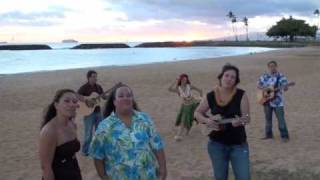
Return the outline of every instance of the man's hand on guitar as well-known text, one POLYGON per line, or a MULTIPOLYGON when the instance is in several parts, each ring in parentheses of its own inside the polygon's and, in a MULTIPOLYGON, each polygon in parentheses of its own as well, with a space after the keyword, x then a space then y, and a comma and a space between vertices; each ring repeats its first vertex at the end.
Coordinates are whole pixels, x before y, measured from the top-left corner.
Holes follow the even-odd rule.
POLYGON ((110 94, 111 91, 120 86, 124 83, 121 82, 119 82, 114 85, 114 86, 103 93, 101 95, 102 99, 107 100, 109 98, 110 94))
POLYGON ((85 99, 85 104, 89 107, 91 108, 94 107, 95 103, 90 99, 85 99))
POLYGON ((121 82, 116 83, 119 85, 123 85, 123 83, 121 82))

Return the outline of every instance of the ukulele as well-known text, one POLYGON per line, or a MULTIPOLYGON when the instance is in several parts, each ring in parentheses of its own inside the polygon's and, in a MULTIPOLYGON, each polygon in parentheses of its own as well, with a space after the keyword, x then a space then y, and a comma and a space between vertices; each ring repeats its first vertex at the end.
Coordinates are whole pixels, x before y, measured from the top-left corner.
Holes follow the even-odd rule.
MULTIPOLYGON (((223 118, 219 115, 217 115, 213 116, 209 111, 206 115, 208 117, 209 117, 215 121, 220 125, 218 126, 224 127, 222 126, 228 123, 232 123, 234 121, 238 120, 244 124, 249 116, 248 114, 241 117, 229 118, 223 118)), ((200 123, 201 132, 204 136, 208 136, 214 129, 206 124, 204 123, 200 123)))

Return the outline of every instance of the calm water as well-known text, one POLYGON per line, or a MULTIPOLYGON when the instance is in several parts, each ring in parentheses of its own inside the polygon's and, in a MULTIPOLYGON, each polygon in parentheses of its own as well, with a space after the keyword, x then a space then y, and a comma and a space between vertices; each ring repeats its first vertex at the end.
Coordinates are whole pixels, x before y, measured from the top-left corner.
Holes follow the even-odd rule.
POLYGON ((197 59, 239 55, 269 51, 274 49, 270 48, 250 47, 192 47, 170 48, 136 48, 114 49, 75 50, 70 50, 69 48, 76 44, 66 44, 58 43, 56 44, 49 44, 54 50, 42 50, 34 51, 30 50, 24 51, 0 51, 0 63, 2 67, 0 69, 0 74, 12 74, 29 72, 44 71, 81 68, 89 67, 110 66, 119 66, 143 64, 162 62, 166 62, 197 59))

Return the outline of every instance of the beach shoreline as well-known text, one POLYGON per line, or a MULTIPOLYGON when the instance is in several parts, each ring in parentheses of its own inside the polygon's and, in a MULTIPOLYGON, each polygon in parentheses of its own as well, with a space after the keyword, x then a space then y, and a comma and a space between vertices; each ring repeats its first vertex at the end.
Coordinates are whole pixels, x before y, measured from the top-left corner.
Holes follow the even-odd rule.
MULTIPOLYGON (((167 89, 179 74, 186 73, 190 75, 191 83, 200 88, 206 93, 212 89, 217 82, 217 76, 225 63, 235 64, 240 70, 240 82, 239 87, 246 91, 250 100, 252 122, 246 127, 250 152, 252 173, 257 180, 272 179, 276 177, 289 178, 293 180, 302 178, 307 179, 320 178, 320 161, 319 148, 320 125, 317 121, 319 112, 320 101, 316 100, 320 93, 319 71, 320 65, 320 47, 307 47, 284 49, 246 55, 212 58, 200 60, 190 60, 127 66, 113 66, 39 72, 4 75, 0 75, 0 130, 1 140, 0 171, 1 179, 40 179, 41 173, 37 152, 37 145, 40 123, 43 109, 51 100, 56 90, 63 88, 70 88, 76 90, 86 81, 86 73, 89 68, 97 71, 99 82, 105 90, 120 81, 129 85, 133 90, 140 108, 154 119, 156 126, 165 142, 165 149, 167 157, 168 180, 206 179, 212 175, 211 163, 207 154, 206 148, 207 138, 201 135, 199 127, 194 126, 189 137, 178 143, 173 140, 175 130, 174 121, 179 108, 180 102, 176 95, 168 92, 167 89), (291 140, 287 143, 282 143, 279 137, 276 120, 274 117, 274 127, 275 139, 265 141, 259 140, 264 134, 264 121, 262 107, 256 104, 256 82, 260 74, 267 70, 266 63, 271 60, 277 60, 280 70, 292 81, 296 81, 296 86, 292 87, 285 95, 285 103, 286 117, 291 140)), ((77 155, 84 180, 93 180, 98 178, 91 158, 82 157, 79 152, 77 155)), ((79 117, 75 120, 78 125, 78 138, 82 141, 83 124, 79 117)))
POLYGON ((0 62, 6 67, 0 70, 0 75, 5 75, 35 72, 43 72, 61 70, 67 70, 88 68, 132 66, 157 63, 176 62, 183 61, 209 59, 214 59, 222 57, 229 57, 233 56, 253 54, 270 51, 277 50, 276 48, 246 47, 186 47, 174 48, 142 48, 120 49, 107 49, 85 50, 62 50, 43 51, 39 52, 35 51, 13 52, 3 52, 0 62))

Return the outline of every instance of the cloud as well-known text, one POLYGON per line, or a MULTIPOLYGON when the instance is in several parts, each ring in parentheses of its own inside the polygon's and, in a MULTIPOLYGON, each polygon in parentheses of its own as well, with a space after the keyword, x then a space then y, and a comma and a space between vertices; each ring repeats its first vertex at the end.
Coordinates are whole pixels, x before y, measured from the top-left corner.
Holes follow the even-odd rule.
POLYGON ((162 20, 169 19, 198 20, 211 23, 221 23, 227 19, 226 15, 229 11, 233 11, 239 18, 246 16, 250 18, 257 16, 281 16, 285 14, 312 16, 312 13, 316 7, 320 7, 320 1, 316 0, 309 0, 305 1, 297 0, 289 0, 285 1, 281 0, 274 0, 270 1, 260 0, 227 0, 223 1, 219 0, 164 0, 160 1, 156 0, 108 0, 113 2, 113 9, 126 12, 130 20, 142 20, 155 19, 162 20))
MULTIPOLYGON (((242 20, 244 16, 249 17, 249 32, 264 32, 283 17, 288 18, 290 14, 295 18, 303 19, 314 24, 312 17, 315 9, 320 8, 320 0, 285 0, 183 0, 81 0, 76 1, 72 0, 57 1, 53 0, 30 1, 12 0, 8 1, 0 0, 0 27, 1 31, 16 37, 20 35, 18 39, 35 38, 40 41, 44 41, 44 39, 59 39, 69 37, 74 37, 80 40, 90 41, 127 40, 158 40, 203 39, 227 36, 233 35, 230 19, 226 15, 231 10, 236 16, 238 21, 242 20)), ((245 29, 243 23, 238 22, 236 26, 239 34, 245 33, 245 29)))
POLYGON ((16 25, 35 26, 51 26, 57 24, 59 24, 59 20, 63 19, 65 18, 65 14, 68 10, 64 8, 60 7, 50 7, 48 11, 36 12, 32 12, 12 11, 0 14, 0 24, 1 26, 10 25, 16 25))
POLYGON ((158 20, 134 21, 127 22, 123 22, 116 25, 110 26, 107 25, 102 27, 96 28, 85 28, 78 31, 77 30, 77 34, 84 34, 87 36, 85 41, 112 41, 117 42, 121 41, 124 42, 129 40, 132 41, 176 41, 189 40, 210 39, 210 37, 221 37, 225 35, 226 32, 229 35, 227 30, 220 26, 216 26, 204 23, 197 21, 189 21, 181 20, 175 19, 177 20, 164 20, 166 21, 158 20))
POLYGON ((0 14, 0 18, 3 20, 35 20, 39 18, 62 18, 64 17, 63 13, 58 12, 49 12, 31 13, 24 13, 17 11, 13 11, 15 12, 11 12, 0 14))

